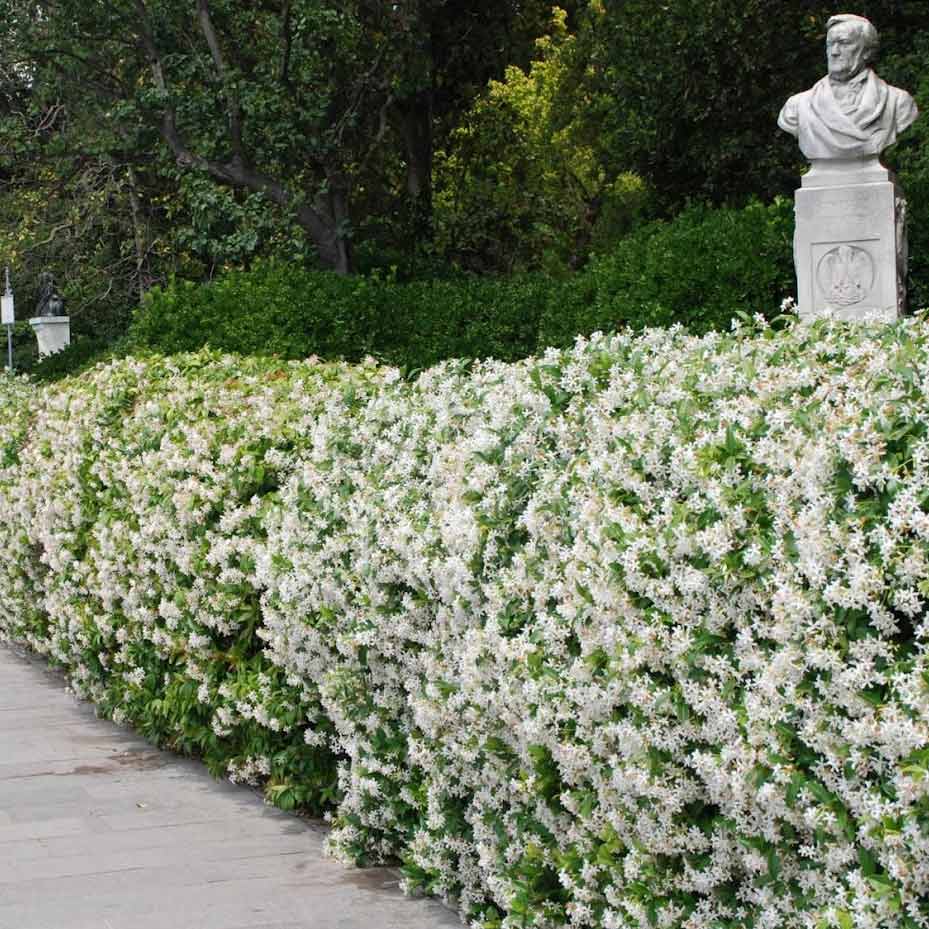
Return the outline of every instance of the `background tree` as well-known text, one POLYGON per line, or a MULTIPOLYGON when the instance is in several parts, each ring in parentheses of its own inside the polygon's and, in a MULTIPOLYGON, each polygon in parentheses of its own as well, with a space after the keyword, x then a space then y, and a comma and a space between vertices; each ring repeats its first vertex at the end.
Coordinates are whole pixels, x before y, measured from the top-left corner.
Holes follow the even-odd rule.
MULTIPOLYGON (((787 0, 773 8, 762 0, 711 0, 698 4, 673 0, 657 5, 643 0, 606 4, 601 29, 588 36, 600 64, 591 74, 615 104, 602 114, 601 126, 608 141, 603 150, 607 157, 640 174, 649 184, 663 213, 674 213, 689 199, 738 204, 753 196, 765 199, 792 191, 803 163, 794 140, 776 128, 777 113, 788 95, 808 87, 824 74, 824 27, 835 6, 809 0, 787 0)), ((880 31, 884 52, 889 58, 912 46, 929 26, 929 4, 922 0, 863 0, 853 11, 871 18, 880 31)))
MULTIPOLYGON (((553 20, 550 0, 348 0, 0 0, 0 261, 13 264, 21 306, 33 297, 22 285, 47 267, 60 278, 77 332, 110 338, 121 331, 141 293, 174 277, 201 281, 266 256, 344 272, 396 266, 401 277, 445 272, 449 265, 494 273, 540 269, 565 275, 595 253, 606 253, 642 219, 676 216, 689 201, 733 205, 792 193, 804 164, 793 140, 776 129, 776 115, 787 94, 808 86, 823 73, 823 29, 832 9, 810 0, 789 0, 773 14, 760 0, 709 0, 705 3, 571 0, 553 20)), ((879 26, 884 43, 881 73, 926 101, 928 0, 873 0, 858 7, 879 26)), ((888 156, 900 168, 910 199, 914 269, 923 261, 921 209, 929 200, 920 122, 888 156)))
POLYGON ((587 46, 568 27, 568 12, 555 6, 548 34, 536 40, 535 58, 528 67, 507 66, 503 80, 492 80, 451 132, 438 156, 436 171, 436 221, 439 249, 456 263, 473 270, 515 271, 541 267, 560 272, 583 264, 591 248, 615 240, 628 231, 643 208, 645 197, 642 182, 627 171, 609 172, 590 118, 605 105, 585 77, 590 65, 587 46))
MULTIPOLYGON (((428 228, 434 133, 514 56, 526 61, 548 7, 542 2, 479 3, 465 9, 444 0, 352 0, 280 0, 251 4, 228 0, 6 0, 10 15, 8 62, 30 73, 28 95, 37 120, 60 111, 53 136, 57 153, 72 156, 90 146, 101 153, 131 153, 133 161, 155 165, 154 190, 165 193, 174 224, 180 216, 178 194, 196 222, 198 213, 241 220, 250 212, 241 208, 256 194, 272 209, 278 227, 298 226, 314 245, 322 265, 344 273, 351 270, 355 202, 380 208, 398 194, 428 228)), ((206 226, 210 239, 224 239, 221 229, 206 226)), ((21 130, 18 142, 21 151, 28 146, 21 130)), ((246 242, 229 243, 240 254, 246 242)))
MULTIPOLYGON (((475 0, 467 5, 448 0, 406 0, 392 5, 396 11, 392 27, 404 30, 401 59, 388 87, 389 105, 385 110, 396 144, 383 148, 382 176, 387 183, 364 184, 366 199, 359 199, 360 232, 370 236, 380 250, 402 247, 408 260, 419 249, 432 252, 433 218, 434 161, 437 150, 442 156, 450 147, 449 139, 489 81, 502 78, 509 67, 527 68, 536 55, 536 40, 551 29, 551 0, 475 0)), ((368 10, 373 21, 385 5, 375 1, 368 10)), ((569 16, 574 14, 577 4, 572 0, 563 4, 569 16)))

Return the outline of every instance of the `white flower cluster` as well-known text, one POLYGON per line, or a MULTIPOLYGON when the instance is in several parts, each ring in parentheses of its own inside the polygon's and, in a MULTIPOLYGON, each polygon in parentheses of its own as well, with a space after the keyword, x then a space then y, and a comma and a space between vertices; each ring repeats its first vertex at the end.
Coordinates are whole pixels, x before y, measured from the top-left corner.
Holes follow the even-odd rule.
POLYGON ((230 761, 227 770, 229 780, 233 783, 240 783, 255 786, 259 785, 271 772, 270 760, 263 756, 250 756, 238 763, 230 761))
POLYGON ((339 766, 332 848, 353 861, 403 858, 408 884, 453 898, 472 925, 484 927, 900 927, 929 927, 929 431, 929 330, 923 322, 854 327, 830 321, 773 332, 757 321, 726 334, 691 337, 676 329, 580 340, 574 349, 519 363, 446 363, 409 382, 373 366, 288 365, 198 356, 165 361, 124 362, 32 398, 20 382, 3 382, 13 408, 0 423, 0 503, 11 516, 0 532, 10 556, 0 568, 0 629, 67 665, 78 689, 143 726, 225 756, 220 771, 245 780, 277 779, 282 794, 339 766))
MULTIPOLYGON (((74 688, 116 718, 134 723, 151 736, 180 749, 201 754, 216 774, 248 767, 248 758, 270 756, 293 743, 304 746, 304 731, 310 723, 324 734, 332 731, 312 693, 300 680, 289 681, 261 655, 259 594, 254 574, 256 544, 263 538, 262 514, 293 463, 295 446, 318 418, 311 397, 361 395, 382 376, 375 368, 294 365, 201 355, 172 360, 125 361, 40 392, 21 380, 6 379, 0 422, 0 501, 10 515, 0 531, 7 557, 0 563, 0 634, 22 641, 69 669, 74 688)), ((329 756, 327 778, 332 781, 335 761, 329 756)))

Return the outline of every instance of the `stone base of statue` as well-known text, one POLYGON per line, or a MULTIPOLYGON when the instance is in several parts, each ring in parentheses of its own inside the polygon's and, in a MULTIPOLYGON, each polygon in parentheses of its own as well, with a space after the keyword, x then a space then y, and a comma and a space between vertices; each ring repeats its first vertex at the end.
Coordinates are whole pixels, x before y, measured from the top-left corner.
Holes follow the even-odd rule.
POLYGON ((798 306, 801 319, 808 321, 824 316, 849 320, 868 320, 893 321, 904 313, 907 250, 905 227, 905 201, 890 172, 876 158, 815 160, 795 195, 796 224, 794 253, 798 285, 798 306))
POLYGON ((29 323, 35 331, 38 343, 39 358, 60 351, 70 344, 70 316, 40 316, 29 319, 29 323))

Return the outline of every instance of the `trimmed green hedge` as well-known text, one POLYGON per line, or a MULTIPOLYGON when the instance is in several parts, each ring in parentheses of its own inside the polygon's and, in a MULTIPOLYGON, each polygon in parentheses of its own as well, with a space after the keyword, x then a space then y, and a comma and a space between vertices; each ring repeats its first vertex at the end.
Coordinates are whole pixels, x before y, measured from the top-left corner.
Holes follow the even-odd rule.
MULTIPOLYGON (((55 381, 65 376, 76 374, 102 361, 121 354, 118 343, 114 344, 104 339, 91 338, 78 336, 65 349, 34 361, 27 369, 31 379, 40 382, 55 381)), ((34 335, 31 331, 27 336, 34 341, 34 335)))
POLYGON ((695 334, 728 329, 735 313, 775 315, 784 296, 796 292, 792 252, 793 204, 784 199, 767 206, 756 202, 741 210, 692 207, 669 222, 653 223, 622 240, 614 252, 594 260, 584 272, 560 285, 555 299, 547 301, 538 332, 536 351, 552 346, 569 347, 578 334, 615 330, 628 326, 634 329, 679 323, 695 334))
POLYGON ((407 369, 422 369, 447 358, 521 359, 547 347, 569 347, 579 333, 682 323, 695 334, 728 327, 735 312, 776 312, 782 298, 793 291, 792 238, 792 204, 781 199, 768 206, 756 203, 740 210, 693 207, 672 221, 648 224, 620 242, 613 252, 595 260, 582 272, 561 280, 533 274, 503 279, 469 277, 399 283, 382 277, 350 278, 267 263, 248 271, 233 271, 206 285, 180 281, 149 294, 137 313, 129 336, 135 347, 170 353, 204 348, 295 359, 315 355, 354 361, 369 355, 407 369))

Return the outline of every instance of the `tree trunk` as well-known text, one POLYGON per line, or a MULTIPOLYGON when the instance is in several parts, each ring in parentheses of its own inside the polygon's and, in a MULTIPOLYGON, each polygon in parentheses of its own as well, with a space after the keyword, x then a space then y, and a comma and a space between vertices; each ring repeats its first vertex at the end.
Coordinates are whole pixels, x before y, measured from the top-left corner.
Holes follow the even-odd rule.
POLYGON ((410 210, 413 234, 418 241, 427 240, 432 236, 432 183, 433 141, 433 94, 431 89, 422 91, 399 103, 396 108, 398 129, 403 140, 406 159, 406 189, 410 210))
MULTIPOLYGON (((320 240, 314 237, 320 257, 324 264, 339 274, 347 275, 353 272, 353 260, 350 235, 349 192, 349 184, 342 174, 336 171, 327 172, 328 191, 314 210, 315 215, 314 224, 318 226, 320 217, 327 228, 320 240)), ((313 231, 307 227, 312 236, 313 231)))
POLYGON ((140 299, 150 288, 153 282, 145 267, 148 254, 148 236, 138 189, 137 177, 133 168, 130 164, 126 169, 128 195, 132 220, 135 256, 135 270, 137 295, 140 299))

